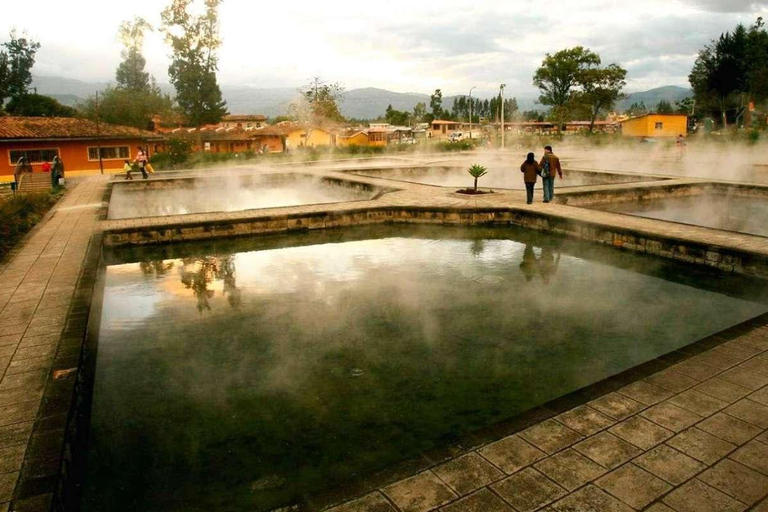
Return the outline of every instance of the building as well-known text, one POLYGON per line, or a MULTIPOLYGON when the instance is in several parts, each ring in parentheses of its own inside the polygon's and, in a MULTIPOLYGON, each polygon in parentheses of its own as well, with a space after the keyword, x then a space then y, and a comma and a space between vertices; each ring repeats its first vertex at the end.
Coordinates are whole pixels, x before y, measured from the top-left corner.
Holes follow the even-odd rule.
POLYGON ((367 130, 358 130, 356 131, 352 131, 345 134, 337 136, 337 143, 339 147, 362 146, 369 146, 369 136, 367 130))
POLYGON ((40 166, 46 161, 50 162, 55 156, 59 156, 64 163, 67 177, 99 173, 101 164, 104 168, 104 172, 122 172, 124 160, 132 160, 136 158, 139 146, 146 146, 147 142, 156 139, 156 135, 150 132, 130 127, 93 122, 88 120, 76 118, 3 116, 0 119, 0 181, 12 181, 16 163, 21 156, 26 157, 35 172, 40 170, 40 166))
POLYGON ((287 132, 286 141, 286 147, 290 150, 294 150, 298 148, 307 147, 313 148, 318 147, 332 147, 336 145, 336 136, 330 128, 299 126, 295 126, 287 132))
POLYGON ((223 128, 232 128, 247 131, 263 128, 266 124, 266 117, 262 115, 249 114, 249 115, 225 115, 217 126, 223 128))
POLYGON ((680 135, 687 136, 688 117, 684 114, 646 114, 641 116, 628 119, 621 123, 623 136, 631 137, 664 138, 673 138, 680 135))
POLYGON ((462 129, 463 123, 457 121, 439 120, 435 120, 431 122, 429 134, 432 138, 443 139, 448 138, 452 132, 459 131, 462 129))

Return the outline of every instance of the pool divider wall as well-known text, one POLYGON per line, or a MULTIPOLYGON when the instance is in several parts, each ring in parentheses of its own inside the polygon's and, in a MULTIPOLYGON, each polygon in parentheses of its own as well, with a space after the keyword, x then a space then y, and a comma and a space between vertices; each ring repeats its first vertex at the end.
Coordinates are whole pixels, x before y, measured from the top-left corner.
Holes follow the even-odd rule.
POLYGON ((385 223, 409 223, 459 225, 516 225, 538 230, 557 233, 623 249, 655 255, 691 264, 713 267, 723 271, 768 278, 768 254, 754 253, 735 246, 723 247, 601 223, 557 216, 546 212, 511 208, 460 208, 400 206, 376 207, 263 216, 250 218, 232 218, 213 213, 209 219, 175 224, 168 223, 104 230, 104 245, 108 247, 155 244, 193 240, 200 240, 349 226, 385 223))

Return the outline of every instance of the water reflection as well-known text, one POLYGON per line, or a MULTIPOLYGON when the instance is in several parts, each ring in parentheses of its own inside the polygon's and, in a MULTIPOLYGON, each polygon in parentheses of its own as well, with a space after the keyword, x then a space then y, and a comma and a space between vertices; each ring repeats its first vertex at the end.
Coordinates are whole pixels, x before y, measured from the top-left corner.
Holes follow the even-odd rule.
POLYGON ((540 256, 537 258, 532 244, 526 244, 523 252, 522 261, 519 266, 527 282, 531 282, 537 274, 541 277, 542 281, 545 285, 549 284, 559 268, 561 255, 560 251, 556 248, 548 244, 544 245, 541 249, 540 256))
POLYGON ((231 308, 239 306, 241 301, 241 294, 236 282, 235 255, 221 256, 210 256, 199 258, 183 258, 180 270, 180 278, 185 288, 192 290, 197 301, 196 305, 198 312, 211 311, 210 299, 214 297, 216 291, 209 289, 209 285, 215 280, 222 281, 223 286, 222 292, 231 308))

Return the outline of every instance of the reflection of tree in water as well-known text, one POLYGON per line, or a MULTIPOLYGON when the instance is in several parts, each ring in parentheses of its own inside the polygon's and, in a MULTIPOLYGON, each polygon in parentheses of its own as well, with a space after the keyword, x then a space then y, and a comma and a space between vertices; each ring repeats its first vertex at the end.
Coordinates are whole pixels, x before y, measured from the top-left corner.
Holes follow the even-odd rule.
POLYGON ((140 262, 140 268, 142 272, 146 275, 153 275, 156 277, 160 277, 166 275, 168 271, 174 267, 174 262, 166 263, 162 260, 148 260, 140 262))
POLYGON ((197 300, 197 308, 199 312, 212 309, 209 302, 215 293, 207 288, 215 279, 223 282, 223 292, 230 306, 235 307, 239 305, 241 300, 241 295, 236 283, 236 272, 233 254, 224 257, 210 256, 195 258, 186 258, 181 260, 183 264, 180 270, 181 280, 185 287, 192 290, 197 300))
POLYGON ((541 276, 544 284, 549 284, 552 278, 557 272, 560 262, 561 254, 558 250, 556 256, 553 247, 546 245, 542 247, 540 256, 537 260, 532 244, 526 244, 523 255, 523 259, 519 266, 527 281, 531 282, 537 273, 541 276))
POLYGON ((479 257, 483 252, 485 248, 485 239, 476 239, 472 241, 470 248, 471 254, 475 257, 479 257))
POLYGON ((531 244, 526 244, 523 255, 523 259, 519 267, 525 276, 526 280, 531 282, 537 271, 537 266, 538 262, 535 255, 533 247, 531 244))

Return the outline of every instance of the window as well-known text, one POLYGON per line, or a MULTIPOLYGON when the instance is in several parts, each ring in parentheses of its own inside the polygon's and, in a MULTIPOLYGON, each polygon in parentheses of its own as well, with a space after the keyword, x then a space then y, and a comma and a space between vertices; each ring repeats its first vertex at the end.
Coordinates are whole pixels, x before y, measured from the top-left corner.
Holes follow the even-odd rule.
POLYGON ((660 130, 663 129, 663 122, 656 122, 655 124, 655 128, 656 130, 660 130))
POLYGON ((59 149, 24 149, 22 150, 10 150, 9 153, 10 161, 11 165, 15 165, 21 157, 25 157, 30 164, 39 164, 52 161, 54 157, 59 155, 59 149))
MULTIPOLYGON (((121 159, 125 160, 130 158, 130 150, 128 146, 117 146, 113 147, 101 147, 101 158, 104 160, 117 160, 121 159)), ((88 159, 91 161, 99 160, 99 147, 88 147, 88 159)))

